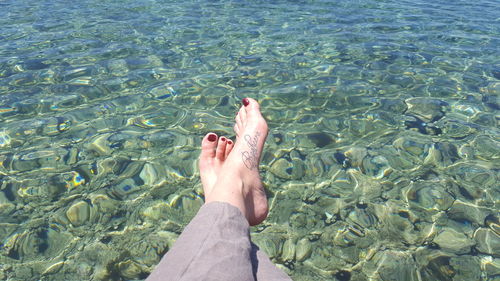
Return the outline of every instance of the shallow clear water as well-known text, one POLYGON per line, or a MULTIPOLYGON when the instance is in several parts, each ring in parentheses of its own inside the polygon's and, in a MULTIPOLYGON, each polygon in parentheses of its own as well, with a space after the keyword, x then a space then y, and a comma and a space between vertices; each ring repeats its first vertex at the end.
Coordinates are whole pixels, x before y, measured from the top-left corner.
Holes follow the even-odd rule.
POLYGON ((500 280, 499 171, 500 9, 497 1, 273 1, 76 1, 27 1, 1 0, 0 9, 0 280, 73 280, 144 279, 203 203, 196 163, 201 137, 209 131, 232 136, 232 122, 242 96, 258 98, 271 130, 261 165, 271 207, 269 219, 253 230, 254 241, 295 280, 500 280))

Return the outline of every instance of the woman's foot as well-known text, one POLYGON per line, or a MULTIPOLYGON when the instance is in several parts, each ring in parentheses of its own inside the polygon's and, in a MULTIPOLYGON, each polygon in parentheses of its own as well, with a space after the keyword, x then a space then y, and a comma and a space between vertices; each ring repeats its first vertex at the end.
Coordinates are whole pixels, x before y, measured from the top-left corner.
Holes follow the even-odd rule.
POLYGON ((205 197, 211 192, 217 180, 217 176, 219 173, 223 164, 234 145, 233 141, 223 136, 219 138, 215 133, 209 133, 203 138, 201 147, 202 147, 201 153, 199 159, 199 163, 200 175, 205 197))
POLYGON ((200 173, 205 193, 206 203, 217 201, 230 203, 240 209, 251 225, 258 225, 267 217, 268 211, 267 198, 260 177, 258 168, 264 144, 268 131, 267 123, 261 115, 258 103, 253 99, 245 98, 236 118, 234 129, 237 136, 237 141, 229 150, 227 145, 223 146, 220 140, 216 142, 217 136, 211 133, 204 137, 202 144, 202 151, 200 157, 200 173))

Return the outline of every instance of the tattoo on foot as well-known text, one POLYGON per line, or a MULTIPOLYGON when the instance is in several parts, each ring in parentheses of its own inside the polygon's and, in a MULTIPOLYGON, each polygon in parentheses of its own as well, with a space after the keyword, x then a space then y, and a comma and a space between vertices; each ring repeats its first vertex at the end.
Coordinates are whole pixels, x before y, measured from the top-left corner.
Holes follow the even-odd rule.
POLYGON ((260 132, 256 132, 255 136, 253 138, 249 135, 245 135, 244 138, 250 150, 242 152, 242 158, 243 162, 248 169, 250 170, 257 169, 258 167, 258 159, 259 161, 257 146, 258 140, 260 136, 260 132))

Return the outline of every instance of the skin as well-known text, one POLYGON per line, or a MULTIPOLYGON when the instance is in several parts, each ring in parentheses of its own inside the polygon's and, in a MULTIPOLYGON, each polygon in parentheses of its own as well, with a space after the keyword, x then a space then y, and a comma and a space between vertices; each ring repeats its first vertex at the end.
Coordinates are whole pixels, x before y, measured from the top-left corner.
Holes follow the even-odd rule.
POLYGON ((256 100, 247 97, 235 119, 234 130, 236 134, 236 143, 223 136, 219 137, 213 133, 209 133, 202 139, 202 149, 199 160, 200 175, 205 195, 206 203, 217 201, 228 203, 238 208, 247 219, 250 225, 260 224, 268 215, 268 204, 267 199, 258 169, 264 145, 268 132, 268 126, 261 114, 259 105, 256 100))

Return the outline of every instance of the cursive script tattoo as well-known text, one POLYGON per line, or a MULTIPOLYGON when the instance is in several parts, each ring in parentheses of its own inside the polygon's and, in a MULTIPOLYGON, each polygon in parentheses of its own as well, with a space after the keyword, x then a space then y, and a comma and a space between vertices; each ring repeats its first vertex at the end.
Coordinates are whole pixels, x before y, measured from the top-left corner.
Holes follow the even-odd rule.
POLYGON ((249 148, 249 151, 243 151, 242 154, 242 158, 243 162, 248 169, 251 170, 256 169, 258 168, 258 164, 259 158, 257 146, 260 135, 261 134, 258 131, 253 138, 249 135, 245 135, 244 138, 249 148))

